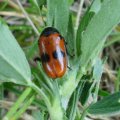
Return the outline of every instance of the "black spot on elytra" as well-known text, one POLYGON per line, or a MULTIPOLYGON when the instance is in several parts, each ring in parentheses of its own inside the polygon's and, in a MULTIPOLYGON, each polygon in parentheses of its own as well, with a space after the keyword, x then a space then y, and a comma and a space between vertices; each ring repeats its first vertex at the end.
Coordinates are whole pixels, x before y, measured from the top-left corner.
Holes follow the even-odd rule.
MULTIPOLYGON (((54 59, 58 59, 59 55, 57 51, 54 51, 53 53, 53 57, 54 59)), ((60 50, 62 57, 65 57, 65 52, 61 51, 60 50)))
POLYGON ((49 62, 50 61, 50 57, 47 53, 43 53, 41 56, 41 59, 43 63, 49 62))
POLYGON ((48 28, 45 28, 42 32, 40 36, 44 36, 48 37, 50 35, 54 33, 59 33, 59 32, 56 28, 50 27, 46 27, 48 28))
POLYGON ((58 59, 58 55, 57 51, 54 51, 53 53, 53 57, 54 59, 58 59))

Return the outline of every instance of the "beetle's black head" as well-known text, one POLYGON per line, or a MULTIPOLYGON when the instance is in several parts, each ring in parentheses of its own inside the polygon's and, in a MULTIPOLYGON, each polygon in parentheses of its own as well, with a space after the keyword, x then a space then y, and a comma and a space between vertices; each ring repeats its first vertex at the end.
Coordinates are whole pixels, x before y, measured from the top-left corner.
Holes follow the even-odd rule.
POLYGON ((48 28, 45 28, 42 32, 40 36, 44 36, 48 37, 50 35, 55 33, 59 33, 59 32, 56 28, 50 27, 46 27, 48 28))

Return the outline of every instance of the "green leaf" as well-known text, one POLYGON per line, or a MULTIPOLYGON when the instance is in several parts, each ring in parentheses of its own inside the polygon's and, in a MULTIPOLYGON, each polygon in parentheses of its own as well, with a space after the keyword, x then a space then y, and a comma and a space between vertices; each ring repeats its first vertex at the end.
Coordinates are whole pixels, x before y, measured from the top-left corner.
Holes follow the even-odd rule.
POLYGON ((38 40, 34 40, 36 41, 32 41, 34 42, 30 45, 32 46, 30 46, 26 49, 26 53, 27 59, 30 59, 37 54, 38 50, 38 40))
POLYGON ((80 95, 81 96, 84 85, 86 81, 82 82, 80 82, 78 86, 72 95, 69 102, 67 110, 67 115, 69 119, 70 120, 74 120, 76 115, 77 110, 77 106, 79 99, 80 95))
MULTIPOLYGON (((85 80, 87 81, 84 86, 80 97, 80 101, 83 106, 88 102, 88 99, 91 93, 93 83, 88 81, 88 79, 85 80)), ((94 86, 93 85, 93 87, 94 87, 94 86)))
POLYGON ((120 33, 118 31, 118 33, 111 35, 107 40, 105 45, 104 46, 104 47, 108 47, 114 44, 115 43, 120 42, 120 33))
POLYGON ((27 61, 24 53, 16 41, 14 37, 10 31, 7 26, 1 23, 0 24, 0 81, 3 82, 13 82, 17 84, 20 84, 27 85, 27 83, 29 83, 31 79, 31 73, 30 68, 27 61))
POLYGON ((55 7, 57 4, 56 0, 52 0, 51 2, 51 0, 47 0, 47 8, 48 12, 47 17, 47 25, 49 26, 53 26, 53 22, 55 14, 55 7))
POLYGON ((38 0, 30 0, 31 4, 32 2, 34 6, 35 5, 39 11, 39 7, 38 0))
POLYGON ((76 36, 76 48, 75 52, 76 50, 76 54, 78 57, 81 53, 81 42, 83 31, 85 31, 89 23, 95 14, 99 11, 100 7, 100 0, 94 0, 93 4, 92 4, 85 14, 81 20, 80 24, 79 24, 76 36), (95 7, 96 6, 98 7, 95 7))
POLYGON ((94 0, 94 1, 90 9, 90 11, 97 13, 101 8, 101 0, 94 0))
POLYGON ((115 93, 109 96, 105 97, 101 100, 96 103, 91 105, 88 109, 88 113, 92 114, 98 116, 96 115, 106 116, 110 116, 119 115, 120 113, 120 92, 116 92, 118 93, 115 93))
POLYGON ((29 0, 31 3, 32 7, 33 7, 37 8, 35 9, 39 11, 40 14, 40 7, 43 7, 41 6, 46 4, 46 0, 29 0))
POLYGON ((46 4, 46 0, 37 0, 38 5, 41 7, 41 6, 46 4))
POLYGON ((100 58, 96 58, 96 59, 93 71, 93 76, 95 84, 96 84, 95 89, 93 96, 94 98, 94 102, 96 102, 97 101, 99 89, 101 77, 103 72, 103 64, 100 58))
POLYGON ((34 117, 35 120, 44 120, 44 118, 45 112, 43 110, 42 112, 38 110, 37 111, 33 111, 33 113, 32 113, 34 117))
POLYGON ((92 19, 89 23, 89 24, 86 29, 82 34, 81 49, 81 53, 82 53, 80 57, 81 57, 81 65, 84 65, 88 63, 91 58, 92 60, 95 56, 101 49, 104 43, 105 39, 114 27, 115 25, 119 23, 120 19, 120 6, 119 8, 120 4, 120 1, 118 0, 110 0, 103 5, 99 11, 92 19))
POLYGON ((72 55, 73 56, 74 55, 75 45, 74 47, 75 41, 74 29, 73 25, 72 16, 71 14, 69 17, 68 29, 67 32, 65 39, 67 43, 66 47, 67 45, 67 50, 68 54, 72 55))
POLYGON ((98 94, 99 86, 103 70, 103 66, 102 61, 98 58, 96 58, 95 61, 94 67, 92 75, 85 76, 86 81, 87 81, 84 86, 81 97, 80 98, 81 103, 82 105, 86 105, 86 104, 89 100, 89 96, 92 96, 94 100, 95 101, 96 101, 98 94))
POLYGON ((100 58, 96 58, 95 61, 93 72, 93 78, 97 81, 98 81, 102 78, 101 77, 103 70, 103 66, 102 62, 100 58))
POLYGON ((68 0, 69 4, 70 5, 75 1, 73 0, 68 0))
POLYGON ((60 31, 63 36, 65 36, 67 32, 69 17, 69 9, 68 0, 60 0, 57 5, 55 11, 55 27, 60 31))
POLYGON ((117 93, 120 89, 120 67, 119 70, 117 72, 117 79, 115 81, 115 90, 117 93))
POLYGON ((47 0, 48 12, 47 16, 47 20, 48 26, 53 26, 58 29, 63 36, 65 36, 67 32, 68 23, 69 19, 69 5, 67 0, 59 0, 61 1, 57 0, 54 0, 50 1, 52 0, 47 0))
POLYGON ((99 96, 105 97, 106 96, 110 95, 110 93, 104 90, 101 90, 101 88, 98 92, 99 96))

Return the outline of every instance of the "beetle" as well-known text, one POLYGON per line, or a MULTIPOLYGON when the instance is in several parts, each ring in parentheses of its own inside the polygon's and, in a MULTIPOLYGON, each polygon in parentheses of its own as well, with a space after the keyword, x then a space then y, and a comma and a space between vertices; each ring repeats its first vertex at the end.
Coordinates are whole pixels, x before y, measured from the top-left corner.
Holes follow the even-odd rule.
POLYGON ((67 56, 65 44, 65 40, 64 39, 57 29, 52 27, 48 27, 46 28, 42 31, 42 32, 38 41, 39 51, 40 56, 42 63, 43 68, 47 75, 52 78, 58 78, 62 77, 65 73, 67 69, 67 63, 68 65, 67 56))

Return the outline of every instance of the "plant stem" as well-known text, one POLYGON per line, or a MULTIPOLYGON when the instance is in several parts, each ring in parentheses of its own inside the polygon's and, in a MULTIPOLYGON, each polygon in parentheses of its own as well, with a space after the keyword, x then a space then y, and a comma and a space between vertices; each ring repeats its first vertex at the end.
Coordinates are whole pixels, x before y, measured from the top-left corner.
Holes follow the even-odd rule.
POLYGON ((84 120, 87 114, 87 109, 89 108, 86 108, 83 112, 81 116, 80 120, 84 120))
POLYGON ((12 120, 16 120, 20 117, 23 112, 24 114, 24 112, 33 101, 35 97, 35 95, 33 95, 29 97, 28 100, 24 101, 26 102, 24 103, 22 108, 16 113, 15 114, 11 119, 12 120))
POLYGON ((119 91, 120 79, 120 67, 117 74, 117 78, 115 82, 115 91, 118 92, 119 91))
POLYGON ((56 98, 55 98, 52 105, 49 109, 50 116, 51 120, 63 120, 63 113, 62 108, 60 102, 60 100, 56 98))
POLYGON ((46 104, 47 107, 50 114, 51 120, 63 120, 63 113, 62 108, 60 103, 60 99, 58 99, 55 95, 54 97, 51 105, 50 100, 42 90, 37 86, 33 83, 32 82, 31 86, 42 98, 46 104))
POLYGON ((29 86, 22 94, 15 103, 12 107, 4 118, 5 119, 10 119, 16 111, 20 106, 21 104, 26 98, 30 93, 32 90, 29 86))
POLYGON ((50 102, 48 98, 45 94, 38 86, 33 83, 30 84, 32 85, 30 85, 32 89, 36 91, 42 98, 45 102, 48 107, 52 106, 51 105, 50 102))

